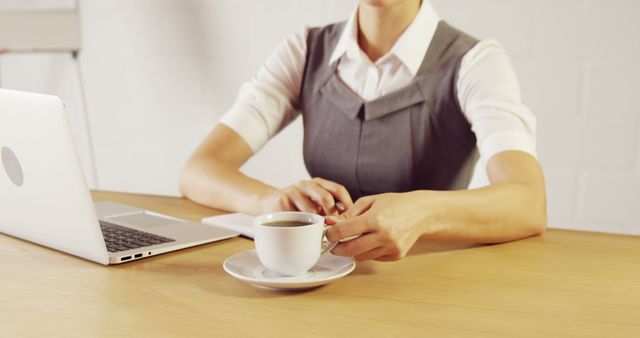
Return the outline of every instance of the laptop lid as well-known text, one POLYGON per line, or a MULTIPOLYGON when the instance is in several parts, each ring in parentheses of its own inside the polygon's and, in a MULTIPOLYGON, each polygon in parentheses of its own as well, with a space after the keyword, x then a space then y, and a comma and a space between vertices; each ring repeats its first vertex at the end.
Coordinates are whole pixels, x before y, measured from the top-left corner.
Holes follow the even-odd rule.
POLYGON ((96 214, 95 208, 82 171, 62 100, 59 97, 0 89, 0 232, 103 264, 108 264, 109 259, 96 214))

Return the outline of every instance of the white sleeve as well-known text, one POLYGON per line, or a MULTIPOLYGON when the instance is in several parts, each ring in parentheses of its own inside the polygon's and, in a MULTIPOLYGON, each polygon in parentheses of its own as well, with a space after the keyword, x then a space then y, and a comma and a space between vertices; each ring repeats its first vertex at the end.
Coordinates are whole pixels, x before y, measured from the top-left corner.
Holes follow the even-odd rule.
POLYGON ((254 153, 261 149, 271 137, 275 135, 299 115, 298 102, 306 59, 306 44, 307 28, 303 32, 294 34, 286 38, 269 57, 254 77, 243 85, 233 106, 223 116, 219 121, 238 133, 249 145, 254 153))
POLYGON ((494 40, 482 40, 463 57, 458 75, 457 86, 458 99, 462 110, 469 121, 476 136, 478 149, 484 166, 491 157, 500 152, 510 150, 518 150, 536 156, 536 118, 526 106, 522 103, 519 85, 509 58, 499 43, 494 40))

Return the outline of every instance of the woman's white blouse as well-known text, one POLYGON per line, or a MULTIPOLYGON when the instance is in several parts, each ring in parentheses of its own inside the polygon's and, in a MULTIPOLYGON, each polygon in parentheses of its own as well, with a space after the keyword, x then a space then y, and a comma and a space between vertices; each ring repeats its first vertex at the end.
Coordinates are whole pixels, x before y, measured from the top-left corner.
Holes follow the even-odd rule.
MULTIPOLYGON (((463 57, 457 79, 457 94, 459 103, 475 134, 480 155, 479 168, 483 168, 492 156, 502 151, 515 150, 526 152, 535 156, 535 117, 521 101, 520 88, 509 58, 498 41, 482 40, 463 57)), ((232 108, 222 117, 221 122, 235 131, 246 141, 255 153, 272 137, 299 115, 298 103, 307 53, 306 39, 307 29, 290 36, 271 54, 256 75, 241 87, 239 94, 232 108)), ((414 78, 422 62, 440 19, 430 2, 424 0, 419 13, 388 53, 373 63, 359 47, 357 41, 357 9, 353 11, 328 63, 338 62, 337 72, 342 81, 365 101, 370 101, 408 85, 414 78)), ((486 177, 475 177, 476 185, 488 183, 486 177)))

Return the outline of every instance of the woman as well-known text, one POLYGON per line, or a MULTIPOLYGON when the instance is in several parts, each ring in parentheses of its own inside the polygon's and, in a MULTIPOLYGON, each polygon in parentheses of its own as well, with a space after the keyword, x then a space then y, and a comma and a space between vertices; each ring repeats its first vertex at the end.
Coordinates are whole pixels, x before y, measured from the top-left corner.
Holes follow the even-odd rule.
POLYGON ((396 260, 402 258, 421 236, 437 239, 489 243, 509 241, 543 233, 546 227, 546 201, 543 175, 535 154, 535 118, 521 102, 518 84, 508 58, 498 43, 492 40, 477 40, 441 21, 429 2, 417 0, 361 0, 348 21, 311 30, 290 37, 272 54, 252 81, 244 85, 236 102, 188 161, 181 176, 181 189, 185 196, 211 207, 254 214, 283 210, 299 210, 324 214, 331 227, 326 236, 332 241, 358 236, 336 246, 332 253, 362 260, 396 260), (295 118, 300 110, 303 117, 305 162, 312 178, 283 189, 274 188, 240 173, 239 168, 275 134, 295 118), (484 186, 467 189, 475 163, 478 169, 475 183, 485 181, 484 186))

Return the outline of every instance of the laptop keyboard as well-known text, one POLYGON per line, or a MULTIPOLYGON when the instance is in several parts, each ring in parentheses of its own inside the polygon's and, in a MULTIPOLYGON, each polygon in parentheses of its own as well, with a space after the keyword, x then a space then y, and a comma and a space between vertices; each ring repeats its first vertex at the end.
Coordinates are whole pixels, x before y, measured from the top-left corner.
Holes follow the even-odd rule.
POLYGON ((174 239, 168 238, 145 232, 132 229, 100 220, 100 224, 104 239, 106 243, 109 252, 116 252, 160 244, 176 241, 174 239))

